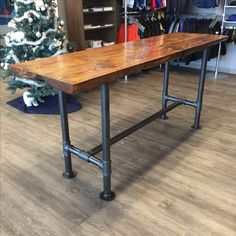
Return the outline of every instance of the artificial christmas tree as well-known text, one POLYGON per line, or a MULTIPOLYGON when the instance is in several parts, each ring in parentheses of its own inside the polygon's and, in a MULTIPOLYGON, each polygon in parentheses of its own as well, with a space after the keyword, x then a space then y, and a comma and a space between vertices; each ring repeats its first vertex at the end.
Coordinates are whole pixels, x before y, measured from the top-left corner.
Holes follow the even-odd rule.
POLYGON ((51 0, 14 0, 14 8, 13 19, 9 22, 8 26, 14 29, 6 35, 5 38, 6 46, 3 61, 1 64, 5 72, 4 77, 7 81, 9 85, 9 89, 14 92, 17 89, 29 88, 24 97, 25 104, 37 106, 37 101, 43 101, 43 97, 56 94, 56 92, 52 87, 44 82, 40 82, 17 77, 12 74, 8 71, 8 65, 31 60, 59 55, 65 52, 65 33, 63 29, 64 22, 55 15, 57 5, 55 1, 51 0), (30 102, 26 99, 32 100, 32 96, 35 101, 30 102))

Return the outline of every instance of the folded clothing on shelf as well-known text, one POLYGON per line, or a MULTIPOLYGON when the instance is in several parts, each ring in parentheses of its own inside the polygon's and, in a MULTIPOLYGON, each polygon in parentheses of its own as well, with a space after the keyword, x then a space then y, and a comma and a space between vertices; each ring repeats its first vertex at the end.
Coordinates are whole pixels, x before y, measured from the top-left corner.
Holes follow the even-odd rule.
POLYGON ((88 40, 87 43, 88 41, 88 46, 92 48, 95 48, 102 47, 102 40, 88 40))
POLYGON ((103 7, 91 7, 93 8, 89 8, 89 10, 95 12, 99 12, 103 11, 103 7))
POLYGON ((84 29, 91 29, 100 28, 101 26, 102 25, 98 25, 86 24, 85 26, 84 24, 84 29))
POLYGON ((113 7, 103 7, 103 11, 113 11, 113 7))
POLYGON ((103 47, 113 45, 115 44, 115 42, 111 42, 103 41, 102 44, 102 46, 105 46, 103 47))
POLYGON ((236 14, 231 14, 233 15, 228 16, 227 21, 236 21, 236 14))
POLYGON ((115 44, 115 42, 110 42, 102 40, 87 40, 87 44, 88 48, 86 49, 96 48, 110 46, 115 44))

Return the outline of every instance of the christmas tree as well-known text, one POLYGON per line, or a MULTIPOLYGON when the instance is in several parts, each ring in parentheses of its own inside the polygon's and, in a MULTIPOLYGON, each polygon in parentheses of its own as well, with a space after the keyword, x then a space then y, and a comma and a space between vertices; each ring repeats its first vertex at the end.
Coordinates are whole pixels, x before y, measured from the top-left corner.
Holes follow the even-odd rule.
MULTIPOLYGON (((57 5, 55 1, 51 0, 14 0, 14 11, 12 20, 8 24, 13 30, 5 36, 6 47, 5 50, 5 55, 1 64, 5 72, 4 77, 7 81, 9 86, 8 89, 14 92, 18 89, 28 88, 27 95, 29 97, 34 97, 36 100, 43 101, 43 97, 56 94, 56 92, 52 87, 44 82, 39 81, 27 80, 23 78, 20 78, 12 74, 8 70, 8 65, 40 58, 56 56, 65 52, 65 33, 63 28, 64 22, 56 16, 56 9, 57 5)), ((36 101, 34 105, 38 105, 36 101)))

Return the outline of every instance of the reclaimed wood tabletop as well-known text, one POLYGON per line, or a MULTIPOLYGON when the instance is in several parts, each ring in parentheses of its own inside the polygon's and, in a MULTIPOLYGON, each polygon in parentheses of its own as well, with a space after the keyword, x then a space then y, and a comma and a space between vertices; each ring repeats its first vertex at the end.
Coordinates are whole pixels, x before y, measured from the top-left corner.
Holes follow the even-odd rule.
POLYGON ((121 77, 138 71, 156 66, 170 60, 179 58, 184 55, 190 54, 201 50, 226 40, 228 36, 206 34, 184 33, 172 33, 174 34, 163 35, 144 39, 139 41, 124 43, 106 47, 70 53, 48 58, 43 58, 16 64, 9 65, 9 70, 18 76, 33 80, 43 80, 55 88, 71 94, 87 88, 93 87, 103 83, 109 83, 121 77))

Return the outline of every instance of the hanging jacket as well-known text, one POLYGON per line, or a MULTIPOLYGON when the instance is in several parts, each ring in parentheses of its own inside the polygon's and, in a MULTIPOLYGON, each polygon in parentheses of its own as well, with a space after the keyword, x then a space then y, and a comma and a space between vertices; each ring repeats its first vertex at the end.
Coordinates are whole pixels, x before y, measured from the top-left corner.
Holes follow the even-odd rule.
POLYGON ((142 10, 146 9, 146 0, 135 0, 135 4, 134 4, 137 9, 142 10))
MULTIPOLYGON (((132 24, 133 25, 127 25, 127 39, 128 43, 130 41, 136 41, 140 40, 140 38, 138 32, 138 27, 136 25, 132 24)), ((125 42, 125 28, 124 24, 121 24, 118 32, 117 39, 117 43, 121 43, 125 42)))
POLYGON ((155 10, 157 7, 156 0, 151 0, 150 8, 153 10, 155 10))

